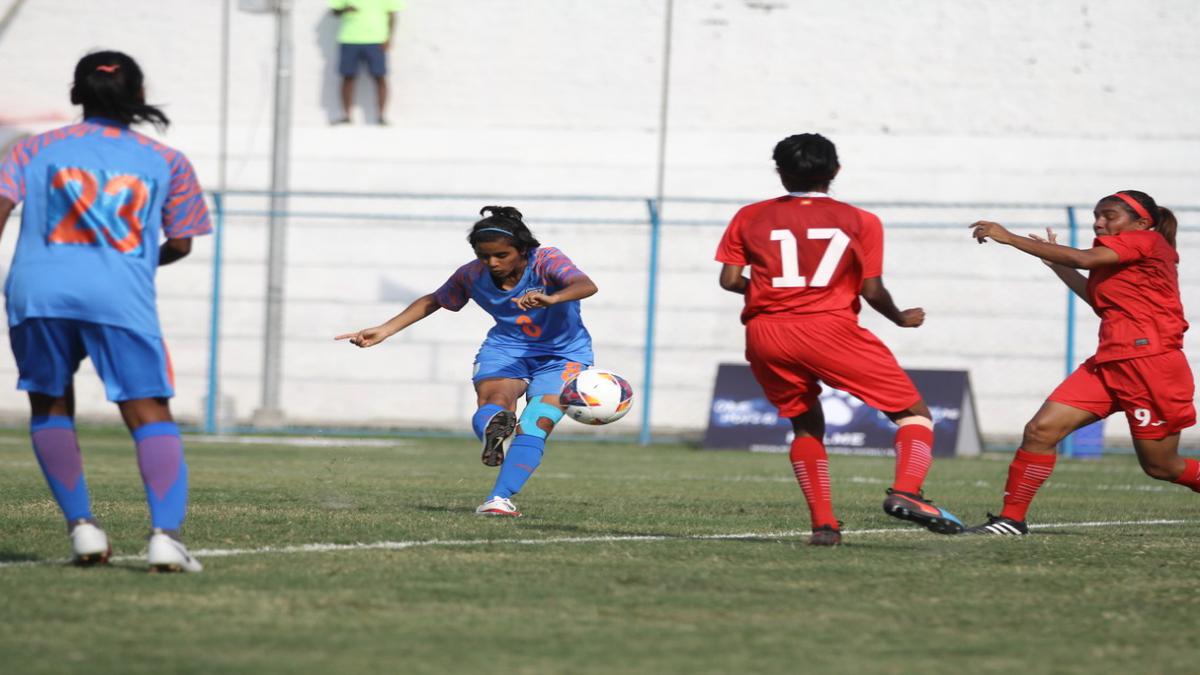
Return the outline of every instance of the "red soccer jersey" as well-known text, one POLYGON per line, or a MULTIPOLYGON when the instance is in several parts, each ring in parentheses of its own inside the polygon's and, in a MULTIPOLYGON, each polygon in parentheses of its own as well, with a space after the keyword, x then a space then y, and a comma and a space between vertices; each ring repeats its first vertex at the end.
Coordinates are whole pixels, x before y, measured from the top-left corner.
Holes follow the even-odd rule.
POLYGON ((757 316, 783 317, 826 312, 858 313, 860 306, 858 297, 864 279, 882 276, 883 236, 881 221, 874 214, 825 196, 789 195, 743 207, 732 219, 717 250, 716 260, 726 264, 749 266, 751 273, 741 317, 744 324, 757 316))
POLYGON ((1117 235, 1097 237, 1093 246, 1103 246, 1117 252, 1120 264, 1102 267, 1092 271, 1088 277, 1087 292, 1096 313, 1100 318, 1099 343, 1095 360, 1100 363, 1156 354, 1182 348, 1183 334, 1188 328, 1181 303, 1177 267, 1180 257, 1160 233, 1150 230, 1123 232, 1117 235))

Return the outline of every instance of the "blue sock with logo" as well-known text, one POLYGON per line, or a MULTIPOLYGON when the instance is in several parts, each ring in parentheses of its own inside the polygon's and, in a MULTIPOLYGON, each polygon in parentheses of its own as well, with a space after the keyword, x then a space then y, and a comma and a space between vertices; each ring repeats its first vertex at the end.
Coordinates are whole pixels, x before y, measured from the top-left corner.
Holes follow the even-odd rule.
POLYGON ((31 418, 30 430, 32 443, 37 459, 49 486, 68 523, 92 519, 89 494, 83 470, 81 454, 72 418, 65 416, 40 416, 31 418))
POLYGON ((515 438, 505 457, 491 495, 495 497, 509 498, 518 493, 540 464, 544 451, 546 440, 532 435, 518 434, 515 438))
POLYGON ((472 421, 472 426, 475 434, 479 440, 483 440, 487 424, 494 415, 499 412, 505 409, 497 404, 485 404, 479 408, 473 416, 472 421))

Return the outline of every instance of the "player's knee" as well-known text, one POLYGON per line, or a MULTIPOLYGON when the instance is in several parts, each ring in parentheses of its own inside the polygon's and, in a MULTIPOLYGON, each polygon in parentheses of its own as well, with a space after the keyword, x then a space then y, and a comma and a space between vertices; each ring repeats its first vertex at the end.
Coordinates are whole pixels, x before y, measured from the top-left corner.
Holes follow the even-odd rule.
POLYGON ((1022 446, 1027 450, 1037 446, 1050 447, 1054 446, 1065 437, 1066 433, 1060 426, 1050 423, 1038 417, 1034 417, 1026 424, 1024 429, 1022 446))
POLYGON ((926 415, 899 415, 893 418, 894 423, 899 427, 912 426, 917 426, 926 428, 932 430, 934 427, 934 423, 930 416, 926 415))
POLYGON ((1142 461, 1142 468, 1146 475, 1157 480, 1168 481, 1173 481, 1178 477, 1181 472, 1178 468, 1169 463, 1161 462, 1154 462, 1142 461))
POLYGON ((527 405, 519 419, 518 433, 529 435, 544 439, 546 438, 563 416, 563 411, 558 407, 538 400, 532 402, 527 405))

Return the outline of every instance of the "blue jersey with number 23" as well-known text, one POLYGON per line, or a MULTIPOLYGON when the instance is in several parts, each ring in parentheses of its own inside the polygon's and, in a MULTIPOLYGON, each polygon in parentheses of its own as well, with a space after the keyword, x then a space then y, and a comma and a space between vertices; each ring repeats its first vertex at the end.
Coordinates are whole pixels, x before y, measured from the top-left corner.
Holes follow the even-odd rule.
POLYGON ((65 318, 115 326, 154 336, 162 336, 156 309, 155 279, 161 238, 189 238, 212 231, 207 209, 191 165, 183 154, 108 119, 92 118, 19 141, 0 165, 0 196, 23 205, 19 240, 5 287, 9 325, 14 327, 28 318, 65 318))

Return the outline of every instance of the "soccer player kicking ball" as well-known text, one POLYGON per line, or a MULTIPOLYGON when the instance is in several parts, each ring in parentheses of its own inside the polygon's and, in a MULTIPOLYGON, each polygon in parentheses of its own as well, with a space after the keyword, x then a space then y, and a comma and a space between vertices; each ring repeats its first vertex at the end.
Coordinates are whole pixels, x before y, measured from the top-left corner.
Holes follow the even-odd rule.
POLYGON ((927 405, 885 344, 858 323, 859 296, 899 327, 919 327, 925 319, 922 308, 899 310, 882 282, 883 230, 877 216, 829 197, 828 189, 840 168, 834 143, 816 133, 790 136, 774 146, 774 161, 788 195, 746 206, 735 215, 719 245, 716 260, 724 264, 719 279, 723 289, 746 296, 741 319, 746 326, 746 356, 754 375, 773 405, 792 422, 795 435, 790 451, 791 463, 810 510, 813 533, 808 544, 829 546, 841 544, 840 526, 832 510, 827 454, 823 443, 825 420, 819 401, 820 381, 850 393, 883 412, 897 425, 895 477, 882 506, 887 514, 916 523, 940 534, 957 534, 963 527, 957 518, 923 498, 922 485, 932 462, 933 422, 927 405), (749 280, 742 275, 745 266, 752 268, 749 280))
POLYGON ((74 424, 73 376, 83 358, 89 357, 133 437, 152 518, 147 558, 151 571, 199 572, 202 568, 178 539, 187 506, 188 474, 179 433, 167 401, 174 393, 170 362, 156 311, 155 270, 189 254, 193 237, 211 232, 207 209, 191 165, 184 155, 128 128, 135 122, 150 122, 165 128, 169 120, 160 110, 144 103, 143 75, 135 60, 120 52, 102 51, 85 56, 76 66, 70 101, 83 106, 84 121, 20 141, 0 166, 0 229, 17 203, 24 202, 20 232, 6 286, 10 340, 19 371, 18 388, 30 394, 32 445, 50 488, 67 520, 74 562, 82 564, 106 563, 112 548, 93 516, 74 424))
POLYGON ((1181 345, 1187 326, 1181 302, 1177 269, 1180 257, 1175 249, 1176 217, 1143 192, 1124 190, 1100 199, 1094 210, 1094 247, 1084 250, 1058 245, 1050 229, 1046 238, 1016 236, 997 223, 982 220, 971 225, 973 235, 981 244, 990 239, 1042 259, 1071 290, 1091 305, 1100 319, 1098 350, 1053 391, 1024 429, 1022 443, 1010 466, 1000 516, 989 514, 987 522, 968 529, 967 533, 990 535, 1027 535, 1026 513, 1035 494, 1054 469, 1057 444, 1073 431, 1122 410, 1126 414, 1140 467, 1154 479, 1175 482, 1200 493, 1200 461, 1179 456, 1180 431, 1195 424, 1194 381, 1181 345), (1090 270, 1086 278, 1078 269, 1090 270))
POLYGON ((512 500, 540 464, 548 435, 564 414, 558 397, 564 382, 593 363, 592 340, 581 319, 580 300, 597 293, 597 286, 557 248, 542 247, 523 221, 522 214, 513 207, 486 206, 480 212, 487 216, 475 224, 467 238, 477 259, 460 267, 437 291, 417 299, 401 313, 379 326, 337 336, 361 348, 373 346, 442 308, 457 312, 471 299, 496 320, 475 358, 473 379, 479 406, 471 421, 474 432, 482 442, 482 463, 501 467, 491 494, 475 511, 480 515, 521 516, 512 500), (515 414, 517 399, 524 394, 528 402, 519 420, 515 414), (506 453, 505 440, 517 433, 506 453))

